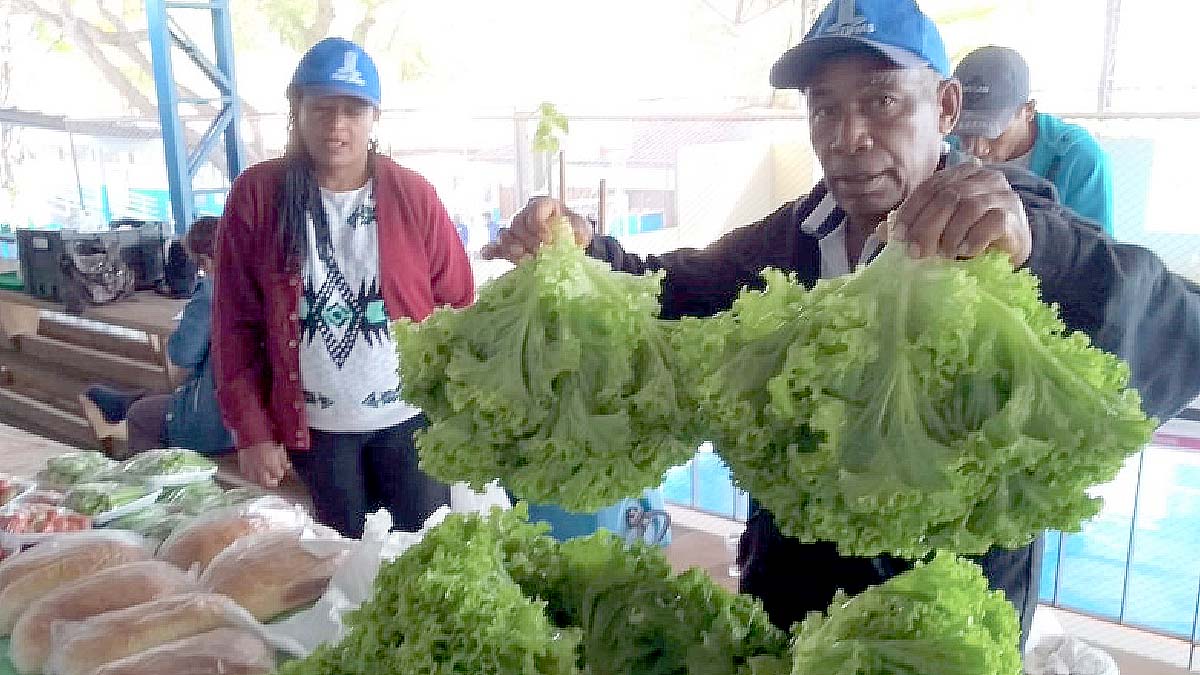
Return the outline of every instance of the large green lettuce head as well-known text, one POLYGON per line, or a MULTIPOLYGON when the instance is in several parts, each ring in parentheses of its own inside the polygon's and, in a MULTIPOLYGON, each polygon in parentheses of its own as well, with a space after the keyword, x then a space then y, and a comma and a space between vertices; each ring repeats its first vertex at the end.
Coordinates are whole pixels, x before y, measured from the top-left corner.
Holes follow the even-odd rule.
POLYGON ((433 423, 417 440, 423 468, 442 481, 467 481, 478 489, 495 478, 522 498, 579 511, 597 510, 658 485, 669 467, 686 462, 702 439, 695 430, 696 407, 672 351, 672 337, 658 316, 662 274, 638 276, 615 272, 605 263, 591 259, 564 237, 481 289, 477 303, 463 310, 439 309, 423 323, 400 322, 396 328, 404 399, 423 409, 433 423))
POLYGON ((781 273, 767 272, 767 290, 742 294, 725 321, 732 321, 721 355, 703 381, 704 396, 721 452, 741 484, 774 515, 783 532, 806 541, 836 541, 844 554, 873 555, 885 552, 917 559, 936 549, 980 554, 992 546, 1019 548, 1045 528, 1074 530, 1100 508, 1086 489, 1114 478, 1124 459, 1148 441, 1155 425, 1142 413, 1136 392, 1127 388, 1128 366, 1091 345, 1086 335, 1066 332, 1054 308, 1040 302, 1036 278, 993 253, 967 262, 909 258, 900 246, 888 246, 875 262, 850 276, 820 282, 809 292, 781 273))
POLYGON ((794 664, 793 675, 1018 675, 1023 671, 1019 647, 1020 627, 1016 612, 1000 591, 990 591, 981 570, 971 562, 943 553, 927 564, 918 564, 914 569, 849 599, 840 593, 826 614, 813 613, 796 629, 793 646, 794 664))

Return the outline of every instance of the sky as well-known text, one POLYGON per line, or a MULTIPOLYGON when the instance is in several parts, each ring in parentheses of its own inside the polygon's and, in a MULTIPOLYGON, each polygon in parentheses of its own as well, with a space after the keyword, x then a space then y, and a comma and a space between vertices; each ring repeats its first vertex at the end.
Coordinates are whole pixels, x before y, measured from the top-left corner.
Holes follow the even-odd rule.
MULTIPOLYGON (((382 58, 385 107, 441 109, 480 114, 530 110, 543 100, 552 100, 568 111, 602 112, 641 109, 705 112, 730 108, 730 97, 769 99, 766 71, 788 43, 792 2, 741 26, 732 26, 721 14, 732 14, 732 2, 715 0, 611 0, 601 3, 576 0, 442 0, 438 2, 385 3, 378 23, 396 29, 396 39, 418 44, 430 66, 429 76, 418 82, 400 83, 397 64, 382 58)), ((1103 45, 1105 0, 975 0, 924 0, 922 6, 931 16, 952 18, 970 5, 994 9, 980 21, 949 21, 942 26, 951 55, 988 42, 1018 48, 1031 64, 1034 89, 1044 109, 1068 112, 1095 111, 1103 45)), ((1144 0, 1123 3, 1116 74, 1116 110, 1139 112, 1200 111, 1200 71, 1191 67, 1196 58, 1184 51, 1192 39, 1190 27, 1200 24, 1200 2, 1189 0, 1144 0)), ((54 52, 32 38, 15 44, 14 72, 16 81, 9 105, 76 117, 107 117, 124 115, 124 105, 77 50, 54 52)), ((236 65, 241 94, 262 110, 282 110, 283 90, 298 55, 271 38, 246 3, 237 3, 240 52, 236 65)), ((344 12, 335 21, 332 33, 348 34, 357 16, 344 12)), ((190 20, 195 38, 203 34, 202 14, 190 20)), ((191 78, 186 62, 177 58, 177 71, 191 78)))

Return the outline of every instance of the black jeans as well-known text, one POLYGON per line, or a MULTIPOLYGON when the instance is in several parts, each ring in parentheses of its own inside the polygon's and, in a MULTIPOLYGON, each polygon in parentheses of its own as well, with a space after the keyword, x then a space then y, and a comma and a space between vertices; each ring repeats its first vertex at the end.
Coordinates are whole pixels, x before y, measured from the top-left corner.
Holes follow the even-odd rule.
POLYGON ((418 456, 413 437, 414 433, 428 424, 422 414, 400 424, 376 432, 347 433, 312 430, 310 450, 290 453, 293 466, 311 493, 317 520, 349 537, 361 538, 365 515, 381 508, 388 508, 398 529, 416 531, 438 507, 449 503, 450 487, 432 479, 418 468, 418 456))

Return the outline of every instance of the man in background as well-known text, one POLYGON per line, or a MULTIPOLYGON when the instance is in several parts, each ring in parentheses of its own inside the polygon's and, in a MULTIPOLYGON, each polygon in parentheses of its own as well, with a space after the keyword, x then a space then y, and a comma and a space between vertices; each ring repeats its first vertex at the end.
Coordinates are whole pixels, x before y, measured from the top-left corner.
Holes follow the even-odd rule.
POLYGON ((976 50, 962 59, 954 73, 964 89, 961 115, 954 132, 960 147, 985 162, 1016 164, 1054 183, 1062 203, 1099 226, 1108 234, 1113 234, 1113 193, 1110 160, 1095 138, 1083 127, 1066 123, 1060 118, 1036 111, 1036 102, 1030 98, 1029 66, 1018 52, 1004 47, 988 46, 976 50))

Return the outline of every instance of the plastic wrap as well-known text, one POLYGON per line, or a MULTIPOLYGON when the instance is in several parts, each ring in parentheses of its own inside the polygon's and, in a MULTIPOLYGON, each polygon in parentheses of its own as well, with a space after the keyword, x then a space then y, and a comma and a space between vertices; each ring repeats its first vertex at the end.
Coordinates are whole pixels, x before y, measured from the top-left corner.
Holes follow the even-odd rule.
POLYGON ((265 675, 275 670, 274 650, 252 633, 244 630, 222 628, 216 630, 162 645, 153 649, 109 663, 94 671, 94 675, 265 675))
POLYGON ((29 605, 66 584, 101 570, 125 563, 148 559, 152 554, 144 538, 132 533, 122 532, 92 531, 80 534, 65 534, 47 540, 0 563, 0 634, 7 635, 29 605))
MULTIPOLYGON (((298 657, 308 656, 318 645, 328 642, 336 643, 345 636, 344 615, 372 597, 377 573, 384 562, 392 560, 420 541, 428 530, 442 522, 451 509, 443 507, 433 513, 419 532, 391 532, 393 521, 389 513, 383 509, 367 516, 362 539, 353 542, 352 549, 339 566, 331 579, 326 591, 313 607, 296 613, 286 619, 264 626, 265 636, 279 645, 282 650, 298 657)), ((323 543, 314 541, 302 541, 303 546, 320 550, 323 543)))
POLYGON ((506 510, 511 508, 511 503, 506 492, 495 480, 488 484, 483 492, 474 492, 468 483, 459 482, 451 485, 450 507, 453 513, 488 513, 492 508, 497 507, 506 510))
POLYGON ((195 590, 196 578, 165 562, 154 560, 144 560, 110 567, 62 586, 31 605, 17 622, 13 630, 10 648, 11 661, 20 673, 39 673, 44 668, 50 652, 51 626, 55 621, 79 621, 108 612, 126 608, 167 596, 195 590))
POLYGON ((1077 638, 1063 635, 1054 635, 1042 639, 1026 656, 1025 671, 1030 675, 1119 675, 1119 669, 1114 659, 1107 653, 1077 638))
POLYGON ((302 508, 275 497, 264 497, 233 506, 215 510, 197 517, 174 531, 158 548, 158 557, 184 569, 196 568, 200 571, 206 569, 212 560, 233 543, 248 535, 281 529, 299 529, 312 522, 302 508))
POLYGON ((200 588, 231 597, 261 622, 311 604, 325 592, 334 573, 352 549, 353 541, 343 538, 331 529, 316 524, 307 527, 263 532, 241 538, 214 558, 200 578, 200 588))
POLYGON ((165 644, 224 627, 236 627, 254 623, 253 619, 230 598, 209 593, 186 593, 162 598, 149 602, 95 616, 82 621, 54 623, 51 628, 51 653, 45 672, 49 675, 89 675, 101 666, 165 644))

